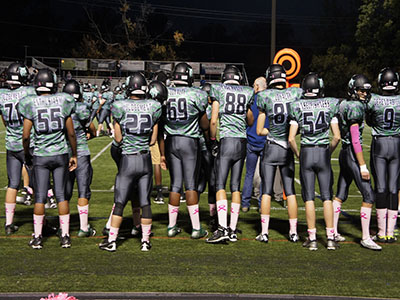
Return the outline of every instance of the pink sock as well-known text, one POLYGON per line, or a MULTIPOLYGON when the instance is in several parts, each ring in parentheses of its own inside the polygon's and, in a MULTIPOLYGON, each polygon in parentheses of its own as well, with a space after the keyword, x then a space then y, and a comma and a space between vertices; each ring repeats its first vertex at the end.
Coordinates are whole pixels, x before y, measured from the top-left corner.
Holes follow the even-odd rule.
POLYGON ((309 239, 312 240, 316 240, 316 228, 312 229, 308 229, 309 239))
POLYGON ((89 205, 81 206, 78 205, 77 208, 78 208, 80 223, 80 229, 83 231, 87 232, 88 230, 88 217, 89 205))
POLYGON ((226 200, 219 200, 216 202, 219 225, 225 228, 227 228, 227 217, 228 201, 226 200))
POLYGON ((60 225, 62 234, 62 236, 69 235, 69 228, 70 214, 65 214, 67 215, 60 215, 59 218, 60 225))
POLYGON ((389 210, 388 208, 387 221, 387 228, 386 235, 389 236, 394 236, 394 230, 397 220, 397 210, 389 210))
POLYGON ((179 206, 175 206, 168 204, 169 222, 169 223, 168 227, 170 228, 175 226, 177 222, 177 219, 179 211, 179 206))
POLYGON ((261 234, 269 234, 269 225, 270 215, 261 215, 261 234))
POLYGON ((376 214, 378 230, 378 235, 381 236, 386 236, 386 230, 387 212, 388 211, 385 207, 385 209, 376 209, 376 214))
POLYGON ((216 213, 216 204, 209 204, 209 208, 210 216, 214 216, 216 213))
POLYGON ((9 225, 13 223, 13 219, 15 211, 16 203, 5 203, 5 208, 6 220, 6 224, 4 225, 9 225))
POLYGON ((230 223, 230 227, 232 230, 236 230, 237 225, 239 216, 240 208, 240 203, 232 203, 231 206, 230 223))
POLYGON ((360 212, 361 223, 362 231, 362 238, 363 240, 371 238, 370 237, 370 233, 369 228, 370 224, 371 214, 372 209, 367 207, 361 207, 360 212))
POLYGON ((333 241, 334 237, 334 232, 335 234, 334 228, 327 228, 326 226, 326 234, 328 239, 332 239, 333 241))
POLYGON ((35 215, 34 213, 33 217, 34 229, 34 233, 35 237, 39 237, 42 233, 42 230, 44 218, 46 216, 42 215, 35 215))
POLYGON ((340 215, 341 211, 341 207, 342 203, 336 200, 333 200, 333 204, 334 218, 334 234, 336 235, 340 234, 338 232, 338 222, 340 215))
POLYGON ((115 206, 115 204, 113 204, 111 212, 109 216, 109 218, 106 224, 106 228, 109 229, 111 226, 111 221, 113 213, 115 206))
POLYGON ((199 209, 199 205, 197 204, 195 205, 187 206, 189 213, 193 229, 198 230, 200 229, 199 209))
POLYGON ((293 218, 295 219, 289 219, 289 223, 290 227, 289 233, 290 235, 293 234, 297 234, 297 218, 293 218))
POLYGON ((119 229, 119 228, 114 227, 110 226, 110 229, 108 238, 108 242, 116 241, 118 235, 119 229))
POLYGON ((141 224, 142 230, 142 241, 146 241, 148 242, 150 238, 151 232, 151 226, 152 226, 151 224, 145 225, 146 224, 141 224))

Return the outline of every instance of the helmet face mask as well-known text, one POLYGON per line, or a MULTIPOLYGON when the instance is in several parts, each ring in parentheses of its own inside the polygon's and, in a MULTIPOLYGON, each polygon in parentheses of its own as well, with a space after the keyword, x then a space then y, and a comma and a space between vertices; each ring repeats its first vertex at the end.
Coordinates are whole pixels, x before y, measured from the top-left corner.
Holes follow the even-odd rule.
POLYGON ((182 85, 191 87, 194 81, 193 70, 191 66, 189 64, 185 63, 178 63, 175 67, 172 74, 172 80, 175 85, 182 85))
POLYGON ((379 74, 378 77, 378 82, 379 88, 381 92, 393 93, 393 94, 397 92, 399 88, 399 74, 394 70, 390 68, 386 67, 387 68, 382 69, 379 74))
POLYGON ((131 76, 127 77, 126 82, 126 91, 127 95, 132 96, 136 95, 137 96, 143 96, 146 94, 147 88, 147 82, 145 77, 142 73, 138 72, 134 72, 131 76))
POLYGON ((232 65, 227 65, 224 70, 221 76, 221 82, 224 84, 229 84, 240 85, 242 82, 243 77, 240 71, 236 66, 232 65))
POLYGON ((319 77, 318 74, 312 72, 308 74, 307 74, 304 78, 301 86, 303 90, 303 96, 306 98, 313 98, 324 97, 324 84, 322 78, 319 77))
POLYGON ((69 94, 74 97, 75 101, 80 101, 82 98, 82 88, 77 81, 72 79, 72 80, 67 81, 64 87, 63 88, 63 92, 69 94))
POLYGON ((286 75, 286 71, 284 67, 282 65, 278 64, 271 64, 273 65, 269 66, 266 72, 267 87, 269 88, 273 88, 277 86, 278 85, 283 85, 285 88, 287 82, 286 75))
POLYGON ((369 81, 364 75, 360 74, 356 74, 351 77, 351 78, 348 84, 348 96, 352 99, 364 101, 369 101, 369 100, 371 96, 371 92, 372 86, 369 81))
POLYGON ((33 81, 33 86, 34 86, 37 93, 52 93, 50 94, 56 93, 57 89, 57 78, 54 72, 47 68, 43 69, 40 69, 36 75, 33 81))
POLYGON ((10 85, 25 85, 28 83, 29 77, 29 71, 27 67, 22 63, 18 62, 17 62, 10 64, 6 70, 6 83, 10 85))

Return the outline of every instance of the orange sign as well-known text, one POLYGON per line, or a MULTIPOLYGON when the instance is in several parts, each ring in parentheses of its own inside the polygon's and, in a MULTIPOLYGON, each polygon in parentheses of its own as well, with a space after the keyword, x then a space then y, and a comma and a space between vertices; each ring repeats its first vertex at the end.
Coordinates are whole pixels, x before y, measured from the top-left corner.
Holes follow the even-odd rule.
POLYGON ((301 66, 301 60, 299 55, 295 50, 288 48, 284 48, 277 53, 274 58, 273 63, 276 64, 284 65, 284 63, 288 63, 291 65, 287 71, 286 69, 287 81, 288 86, 299 86, 299 84, 291 84, 290 85, 289 80, 295 78, 298 74, 300 72, 301 66))

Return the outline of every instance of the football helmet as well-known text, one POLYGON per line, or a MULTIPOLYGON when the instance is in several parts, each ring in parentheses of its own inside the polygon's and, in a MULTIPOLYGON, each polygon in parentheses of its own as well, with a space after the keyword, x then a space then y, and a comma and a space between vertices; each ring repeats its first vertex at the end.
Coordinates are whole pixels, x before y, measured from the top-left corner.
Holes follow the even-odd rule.
POLYGON ((378 79, 378 84, 381 91, 390 91, 397 92, 398 90, 399 78, 399 74, 394 70, 388 67, 386 67, 379 72, 378 79))
POLYGON ((155 71, 153 78, 153 80, 161 81, 164 85, 167 85, 167 81, 169 81, 169 76, 167 75, 165 71, 161 70, 156 72, 155 71))
POLYGON ((138 72, 134 72, 131 76, 127 77, 126 82, 126 91, 127 95, 145 95, 145 94, 147 90, 147 82, 145 77, 142 73, 138 72))
POLYGON ((172 80, 175 85, 186 85, 190 87, 192 86, 194 79, 193 70, 191 66, 189 64, 185 63, 178 63, 175 67, 172 74, 172 80))
POLYGON ((301 86, 303 90, 303 95, 304 97, 309 98, 324 97, 324 84, 322 78, 319 77, 317 73, 311 72, 305 76, 302 82, 301 86))
POLYGON ((36 92, 43 92, 56 93, 57 89, 57 78, 55 73, 51 70, 47 68, 43 68, 45 69, 40 69, 36 75, 33 82, 33 86, 35 87, 36 92))
POLYGON ((365 76, 361 74, 356 74, 351 77, 351 78, 348 84, 348 96, 352 99, 360 100, 358 93, 357 95, 357 90, 362 90, 367 92, 367 95, 366 100, 370 99, 371 94, 371 90, 372 86, 366 76, 365 76))
POLYGON ((236 66, 232 65, 227 65, 224 70, 221 77, 221 82, 224 84, 235 84, 240 85, 242 81, 242 75, 240 71, 236 66))
POLYGON ((82 98, 82 91, 81 87, 77 81, 72 79, 68 81, 67 81, 63 88, 63 92, 66 93, 67 93, 74 97, 75 100, 78 101, 82 98))
POLYGON ((276 85, 283 84, 286 88, 286 71, 284 67, 282 65, 278 64, 273 64, 268 67, 266 71, 266 75, 267 87, 270 88, 276 85))
POLYGON ((211 83, 206 82, 206 84, 205 82, 201 88, 203 91, 207 92, 208 96, 210 94, 211 90, 211 83))
POLYGON ((83 91, 86 92, 90 92, 92 87, 90 83, 84 83, 83 86, 83 91))
POLYGON ((24 85, 28 83, 29 76, 29 72, 27 67, 22 63, 18 62, 15 62, 10 64, 6 70, 6 80, 7 84, 12 85, 24 85))
POLYGON ((148 97, 152 99, 157 100, 162 104, 163 102, 167 100, 168 96, 168 90, 164 83, 162 81, 154 80, 148 86, 147 97, 148 97))
POLYGON ((120 86, 117 85, 114 89, 114 94, 118 94, 121 93, 122 90, 120 86))

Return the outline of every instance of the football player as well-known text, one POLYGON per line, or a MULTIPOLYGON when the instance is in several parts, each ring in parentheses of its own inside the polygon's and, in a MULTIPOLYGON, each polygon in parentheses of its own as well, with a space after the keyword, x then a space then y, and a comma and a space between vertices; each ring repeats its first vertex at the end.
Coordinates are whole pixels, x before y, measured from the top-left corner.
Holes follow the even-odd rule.
POLYGON ((65 199, 65 186, 69 171, 75 170, 77 165, 77 152, 76 139, 73 122, 71 116, 75 106, 75 102, 72 96, 64 93, 57 93, 57 81, 55 73, 49 69, 40 69, 35 77, 33 82, 37 95, 29 96, 22 99, 19 104, 19 111, 24 118, 23 133, 23 143, 25 155, 25 161, 28 167, 33 167, 35 180, 34 185, 35 200, 33 220, 34 224, 34 232, 29 245, 34 249, 42 249, 42 231, 47 193, 50 172, 53 176, 54 190, 58 206, 61 231, 60 240, 61 247, 66 248, 71 247, 71 240, 69 234, 69 203, 65 199), (29 151, 30 133, 33 126, 35 130, 35 138, 33 158, 29 151), (72 155, 68 158, 69 148, 66 139, 66 135, 70 144, 72 155))
POLYGON ((397 72, 390 68, 385 68, 380 71, 378 78, 379 94, 372 94, 371 99, 367 105, 367 122, 372 128, 372 133, 371 156, 370 162, 372 174, 374 180, 375 190, 376 211, 378 227, 378 233, 374 237, 375 241, 391 243, 395 242, 394 229, 397 220, 398 200, 398 181, 400 170, 400 96, 397 94, 399 82, 399 76, 397 72))
POLYGON ((315 196, 315 177, 317 177, 320 189, 320 196, 323 203, 325 224, 326 224, 327 243, 326 245, 328 250, 336 250, 338 246, 334 239, 333 217, 332 194, 333 174, 331 168, 331 154, 335 149, 340 140, 340 132, 337 119, 338 99, 332 98, 324 98, 323 91, 323 80, 315 73, 308 73, 302 81, 303 98, 291 103, 289 141, 290 147, 300 161, 300 175, 302 190, 302 197, 305 204, 308 232, 309 236, 303 246, 311 250, 317 250, 318 248, 316 237, 316 221, 314 200, 315 196), (299 154, 295 137, 299 129, 301 136, 301 148, 299 154), (329 127, 334 135, 330 144, 329 143, 329 127))
POLYGON ((100 104, 100 105, 97 111, 99 115, 98 122, 97 136, 99 136, 103 128, 103 123, 106 122, 106 125, 109 131, 109 135, 113 136, 112 135, 114 131, 113 126, 110 120, 111 109, 111 105, 114 100, 114 95, 112 91, 110 89, 110 85, 108 81, 104 81, 101 87, 100 104))
MULTIPOLYGON (((19 229, 13 222, 14 215, 16 204, 16 198, 21 179, 21 173, 24 166, 24 155, 22 142, 23 123, 23 119, 17 109, 19 103, 22 98, 32 95, 36 95, 34 88, 26 86, 27 84, 29 75, 27 67, 23 63, 16 62, 9 65, 6 71, 6 82, 10 88, 0 90, 0 112, 6 131, 7 168, 8 184, 5 201, 5 210, 6 214, 5 231, 6 235, 10 235, 19 229)), ((27 188, 27 193, 29 192, 27 188)))
POLYGON ((346 239, 338 233, 338 222, 342 204, 348 198, 348 192, 351 182, 354 180, 363 197, 362 207, 360 212, 362 232, 362 236, 361 245, 366 248, 374 250, 381 250, 380 246, 373 242, 370 236, 369 228, 371 216, 371 212, 375 197, 371 185, 369 172, 364 159, 362 145, 362 134, 364 126, 364 119, 366 104, 369 100, 371 96, 371 85, 368 79, 363 75, 357 74, 352 76, 348 84, 348 100, 341 101, 339 105, 339 123, 341 132, 342 148, 340 152, 339 159, 340 170, 337 187, 337 193, 333 203, 334 217, 335 241, 341 242, 346 239))
POLYGON ((212 113, 210 125, 210 138, 213 145, 212 148, 213 154, 216 155, 215 165, 216 179, 216 202, 219 227, 207 241, 209 243, 215 243, 224 242, 228 240, 232 242, 237 241, 237 224, 239 215, 241 199, 240 190, 240 184, 242 171, 246 154, 246 125, 252 125, 254 121, 253 115, 250 108, 253 94, 253 88, 240 85, 242 81, 242 75, 239 69, 233 65, 227 65, 223 72, 221 80, 222 84, 213 84, 211 88, 210 97, 212 101, 212 113), (227 223, 227 218, 228 202, 225 189, 229 171, 231 171, 231 180, 230 184, 232 195, 232 199, 229 230, 227 223), (216 139, 218 118, 220 123, 219 131, 220 143, 219 147, 216 139))
POLYGON ((152 220, 152 215, 150 203, 150 196, 152 188, 152 166, 149 148, 150 144, 154 144, 157 138, 158 128, 158 121, 161 115, 161 105, 159 102, 146 98, 147 83, 145 78, 141 73, 137 72, 127 78, 127 93, 129 99, 119 101, 114 103, 112 107, 112 115, 115 121, 115 138, 116 142, 121 143, 122 155, 117 176, 116 175, 114 198, 115 203, 108 237, 99 245, 100 249, 113 252, 116 251, 116 241, 118 233, 123 217, 123 211, 132 190, 134 186, 137 186, 137 194, 142 211, 141 225, 142 229, 141 251, 149 251, 151 247, 150 239, 152 220))
MULTIPOLYGON (((175 67, 172 76, 172 82, 175 87, 168 87, 168 98, 163 107, 163 114, 162 121, 163 129, 162 133, 166 134, 165 145, 165 157, 163 157, 164 152, 161 150, 161 166, 165 163, 164 159, 166 159, 170 175, 171 184, 168 209, 169 215, 169 223, 167 229, 167 233, 168 237, 173 237, 182 231, 177 225, 177 220, 179 209, 182 184, 184 183, 187 206, 192 224, 192 229, 191 238, 196 239, 202 238, 208 234, 200 225, 199 211, 197 187, 201 160, 200 159, 199 139, 201 134, 200 127, 204 130, 208 129, 209 123, 205 112, 208 104, 207 93, 198 89, 192 88, 192 84, 194 79, 192 67, 186 63, 178 63, 175 67)), ((164 148, 164 142, 160 141, 160 149, 164 148)))
POLYGON ((90 160, 90 152, 87 140, 87 132, 90 138, 96 137, 96 130, 94 125, 90 120, 90 111, 86 103, 83 103, 82 93, 81 88, 78 82, 74 80, 68 80, 63 88, 63 92, 71 95, 75 100, 75 107, 71 117, 73 121, 77 142, 77 168, 73 171, 69 173, 68 179, 66 185, 65 198, 68 202, 72 197, 74 183, 76 178, 78 189, 78 211, 80 222, 80 229, 78 232, 78 237, 85 237, 94 236, 97 232, 88 224, 89 203, 91 192, 90 187, 93 175, 93 171, 90 160))
POLYGON ((288 143, 289 126, 288 117, 290 105, 302 96, 302 89, 294 87, 286 88, 286 72, 283 66, 276 64, 272 64, 266 71, 267 89, 258 93, 257 104, 260 111, 257 122, 257 134, 267 137, 260 166, 260 173, 262 180, 261 221, 261 234, 256 237, 256 240, 263 242, 268 243, 269 237, 268 233, 271 207, 271 198, 273 194, 273 189, 276 171, 279 166, 285 193, 287 197, 287 202, 289 221, 289 240, 296 243, 299 239, 297 232, 297 203, 294 185, 294 155, 288 143), (265 121, 268 118, 270 125, 270 129, 265 128, 265 121))

